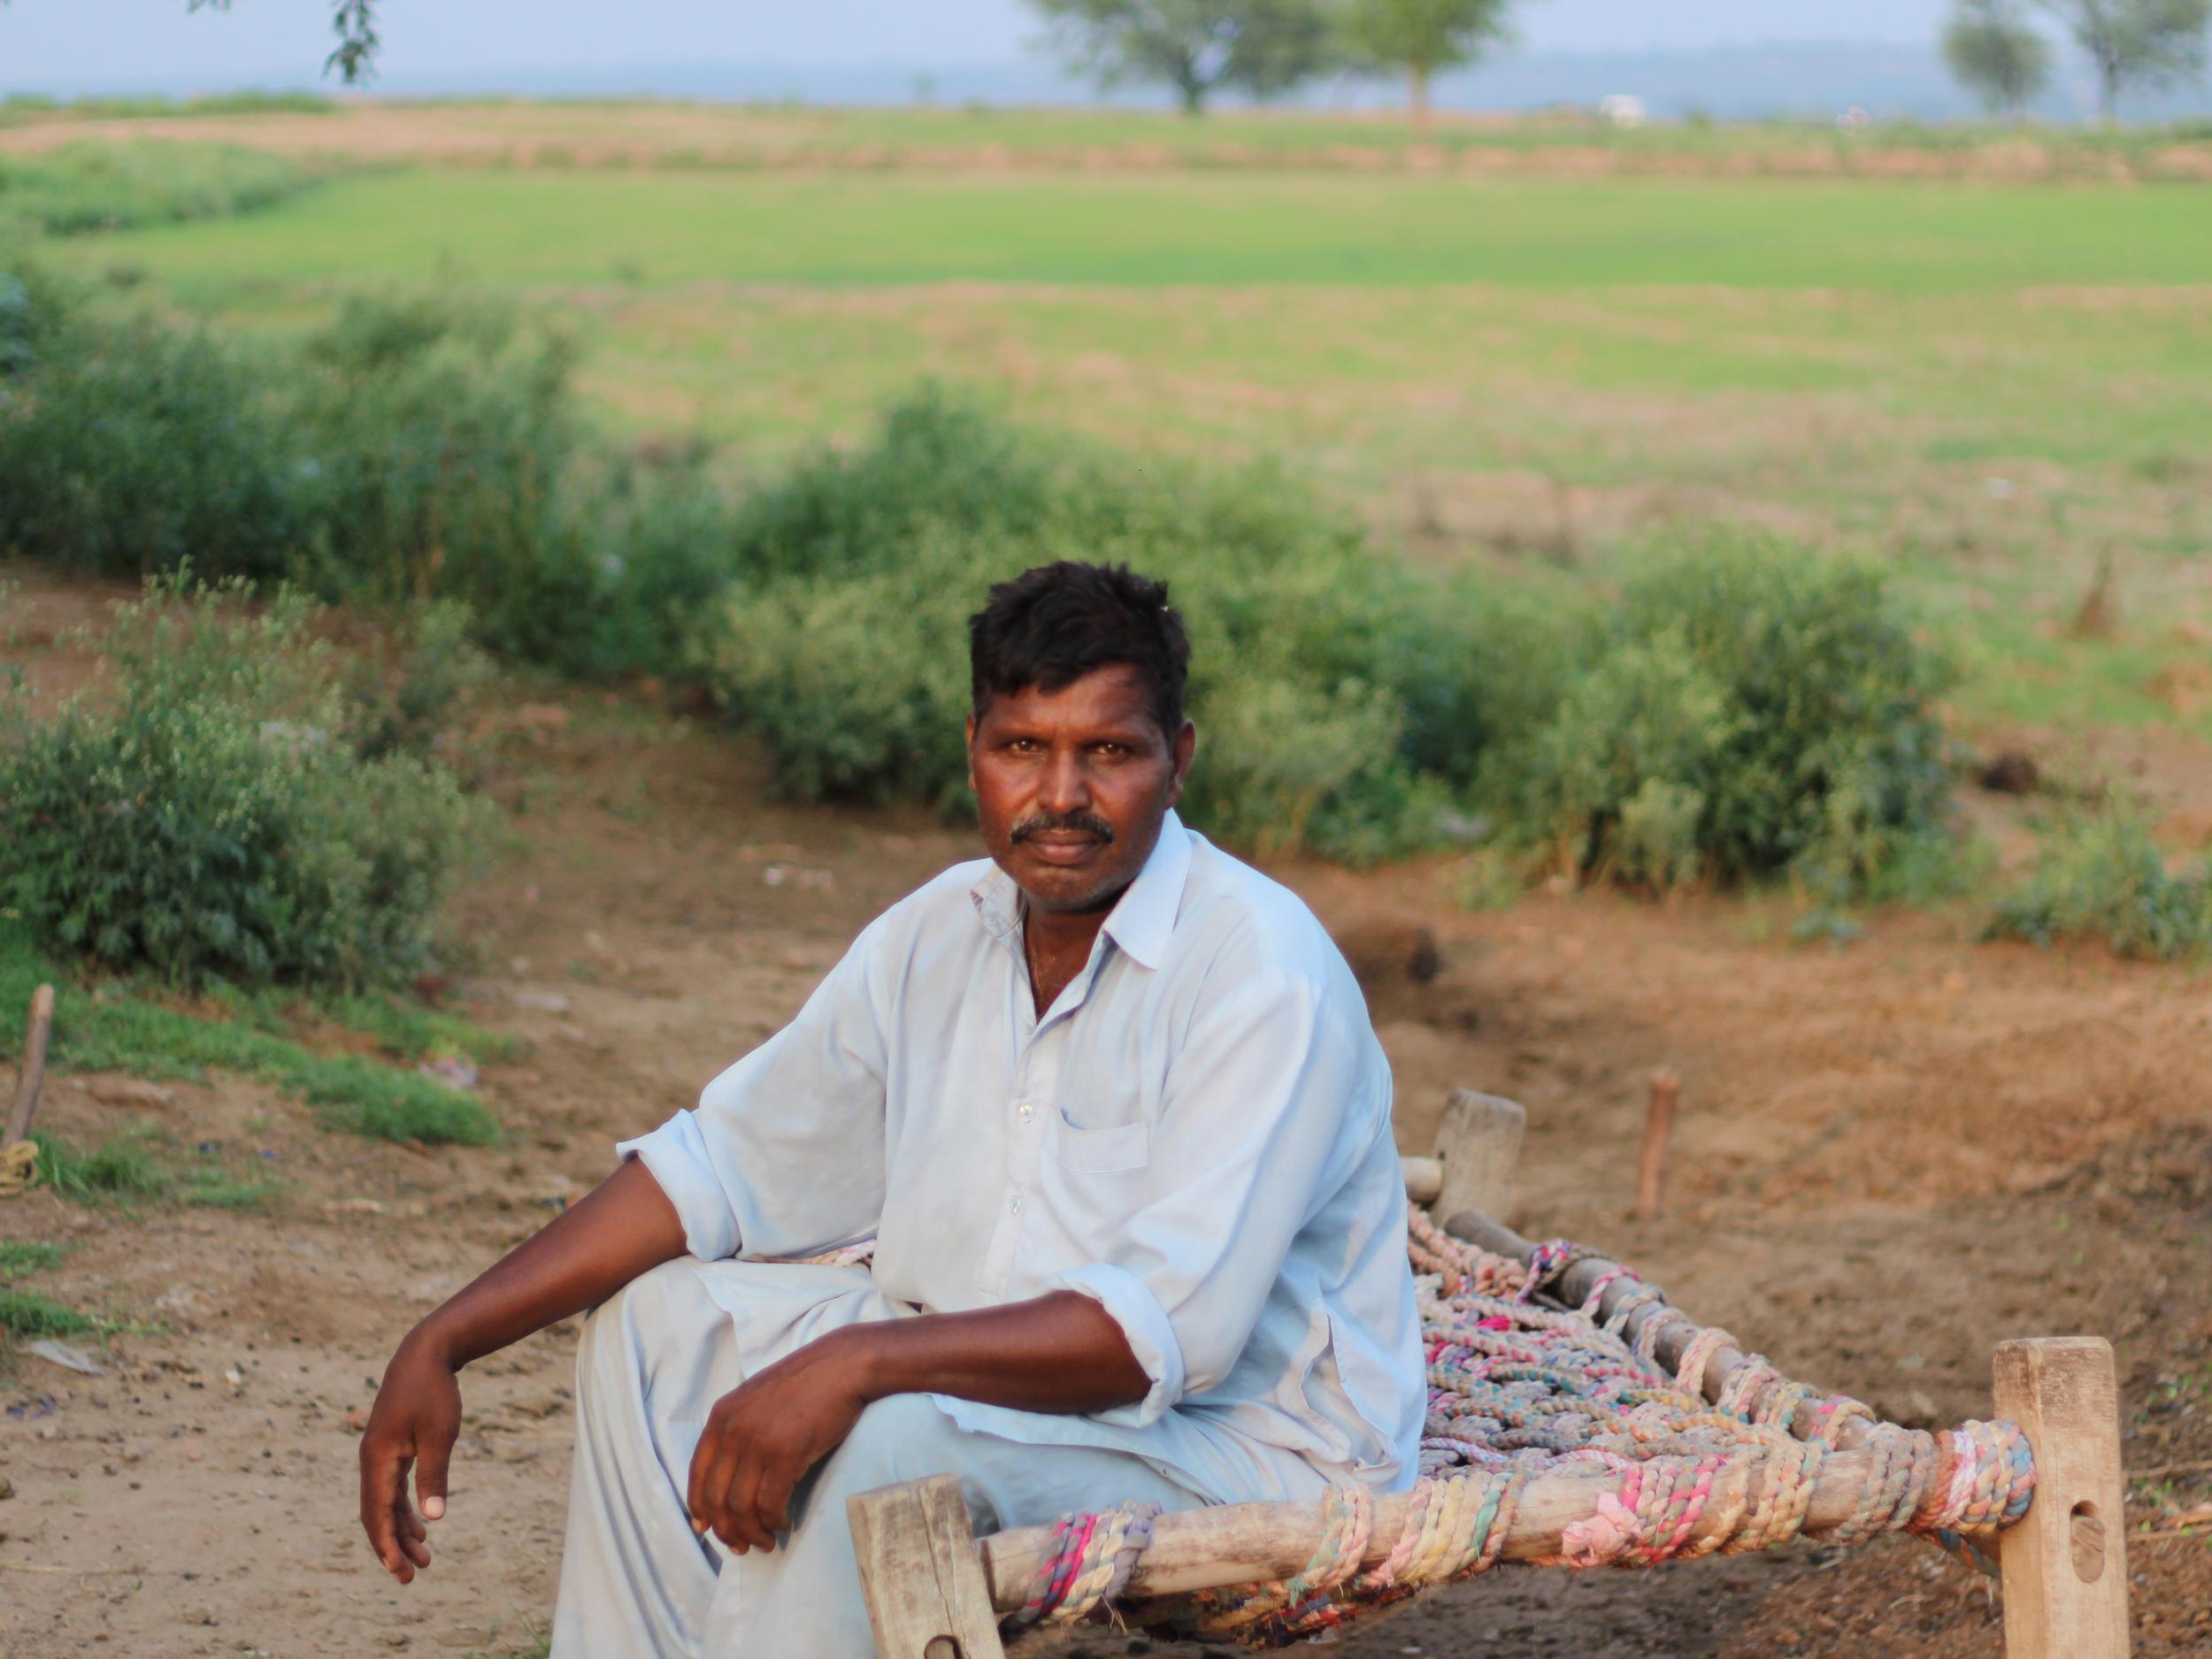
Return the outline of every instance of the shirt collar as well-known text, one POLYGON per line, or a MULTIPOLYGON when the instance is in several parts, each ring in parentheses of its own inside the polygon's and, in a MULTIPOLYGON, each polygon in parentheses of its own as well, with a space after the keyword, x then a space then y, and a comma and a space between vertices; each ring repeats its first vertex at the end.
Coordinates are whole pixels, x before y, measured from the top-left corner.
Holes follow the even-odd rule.
MULTIPOLYGON (((1172 809, 1164 815, 1157 841, 1139 876, 1122 895, 1101 926, 1118 948, 1145 968, 1156 971, 1163 960, 1179 912, 1192 859, 1191 835, 1172 809)), ((994 864, 971 890, 981 920, 992 935, 1006 941, 1018 931, 1021 913, 1019 891, 1010 878, 994 864)))

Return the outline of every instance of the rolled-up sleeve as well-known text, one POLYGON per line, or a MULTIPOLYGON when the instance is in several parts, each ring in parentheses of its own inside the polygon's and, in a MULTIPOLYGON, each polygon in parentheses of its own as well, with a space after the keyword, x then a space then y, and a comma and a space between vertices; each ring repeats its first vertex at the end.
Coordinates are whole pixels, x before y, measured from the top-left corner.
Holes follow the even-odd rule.
POLYGON ((1148 1199, 1130 1219, 1110 1258, 1060 1273, 1054 1285, 1092 1296, 1118 1321, 1153 1386, 1142 1401, 1099 1416, 1106 1421, 1142 1427, 1183 1400, 1220 1384, 1247 1350, 1296 1239, 1356 1156, 1363 1137, 1349 1132, 1371 1067, 1380 1064, 1363 1021, 1355 1025, 1333 1003, 1331 988, 1315 979, 1243 961, 1216 969, 1234 988, 1203 999, 1171 1073, 1152 1141, 1148 1199))
POLYGON ((883 1210, 886 1038, 879 986, 887 917, 866 929, 787 1027, 709 1082, 695 1108, 680 1111, 655 1131, 618 1144, 618 1156, 643 1163, 678 1212, 690 1252, 700 1258, 804 1256, 872 1235, 883 1210))

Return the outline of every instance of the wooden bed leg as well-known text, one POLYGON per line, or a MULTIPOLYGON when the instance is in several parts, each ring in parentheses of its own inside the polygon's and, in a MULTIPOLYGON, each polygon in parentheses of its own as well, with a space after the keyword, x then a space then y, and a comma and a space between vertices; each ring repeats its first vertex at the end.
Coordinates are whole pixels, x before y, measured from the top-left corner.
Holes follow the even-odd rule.
POLYGON ((1998 1415, 2020 1423, 2034 1453, 2038 1483, 2029 1514, 2000 1536, 2007 1659, 2125 1659, 2130 1651, 2124 1510, 2115 1367, 2110 1344, 2101 1337, 2072 1337, 2005 1341, 1994 1353, 1994 1397, 1998 1415))
POLYGON ((847 1502, 856 1563, 879 1659, 1004 1659, 993 1605, 959 1479, 947 1475, 855 1494, 847 1502))
POLYGON ((1525 1108, 1512 1101, 1460 1088, 1450 1094, 1440 1120, 1437 1144, 1442 1179, 1432 1212, 1448 1231, 1455 1217, 1471 1210, 1502 1223, 1513 1190, 1526 1118, 1525 1108))

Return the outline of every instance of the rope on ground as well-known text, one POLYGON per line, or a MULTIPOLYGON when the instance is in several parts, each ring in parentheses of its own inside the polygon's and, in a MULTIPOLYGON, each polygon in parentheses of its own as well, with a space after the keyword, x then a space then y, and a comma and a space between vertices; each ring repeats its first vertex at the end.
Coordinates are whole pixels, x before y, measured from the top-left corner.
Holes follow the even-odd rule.
POLYGON ((38 1147, 35 1141, 26 1139, 0 1148, 0 1197, 11 1196, 28 1189, 37 1182, 38 1147))
POLYGON ((1060 1519, 1052 1552, 1010 1628, 1108 1616, 1263 1648, 1307 1638, 1426 1587, 1490 1570, 1505 1555, 1528 1482, 1542 1474, 1594 1473, 1607 1479, 1591 1514, 1564 1527, 1556 1554, 1532 1564, 1634 1568, 1712 1554, 1753 1554, 1804 1534, 1847 1545, 1889 1530, 1913 1532, 1985 1566, 1976 1542, 2024 1515, 2035 1485, 2032 1454, 2016 1424, 1971 1422, 1939 1436, 1878 1422, 1863 1403, 1785 1379, 1763 1356, 1749 1355, 1709 1403, 1701 1387, 1711 1355, 1735 1340, 1715 1327, 1692 1337, 1671 1376, 1657 1364, 1658 1332, 1681 1320, 1647 1287, 1598 1322, 1603 1281, 1574 1310, 1540 1300, 1568 1267, 1593 1254, 1561 1240, 1540 1246, 1529 1263, 1491 1255, 1446 1233, 1416 1207, 1408 1225, 1428 1362, 1429 1402, 1418 1475, 1402 1532, 1380 1563, 1361 1571, 1373 1532, 1372 1494, 1356 1484, 1332 1491, 1324 1538, 1311 1562, 1292 1577, 1124 1609, 1122 1598, 1149 1537, 1154 1505, 1060 1519), (1851 1423, 1868 1425, 1859 1444, 1873 1452, 1874 1470, 1841 1524, 1809 1534, 1806 1517, 1831 1455, 1851 1423), (1626 1314, 1659 1302, 1631 1344, 1626 1314))

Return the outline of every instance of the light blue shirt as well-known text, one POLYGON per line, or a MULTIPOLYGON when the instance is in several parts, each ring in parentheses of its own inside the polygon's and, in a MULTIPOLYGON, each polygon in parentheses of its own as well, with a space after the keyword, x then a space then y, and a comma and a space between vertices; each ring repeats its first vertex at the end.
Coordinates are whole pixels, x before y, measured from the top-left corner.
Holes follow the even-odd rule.
POLYGON ((787 1028, 710 1081, 695 1110, 618 1149, 642 1159, 679 1211, 691 1251, 704 1260, 807 1256, 873 1237, 873 1277, 886 1294, 926 1311, 963 1311, 1069 1288, 1094 1298, 1123 1329, 1152 1386, 1140 1402, 1086 1417, 1055 1417, 941 1398, 962 1426, 1032 1444, 1071 1443, 1131 1450, 1212 1500, 1305 1494, 1325 1479, 1403 1487, 1413 1481, 1425 1406, 1425 1364, 1406 1245, 1405 1191, 1391 1128, 1391 1078, 1355 979, 1325 931, 1295 895, 1193 833, 1171 812, 1147 864, 1106 918, 1085 967, 1039 1019, 1022 950, 1020 891, 987 859, 953 867, 872 923, 787 1028))

